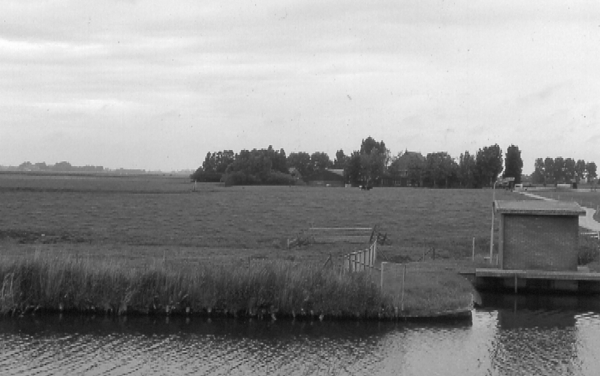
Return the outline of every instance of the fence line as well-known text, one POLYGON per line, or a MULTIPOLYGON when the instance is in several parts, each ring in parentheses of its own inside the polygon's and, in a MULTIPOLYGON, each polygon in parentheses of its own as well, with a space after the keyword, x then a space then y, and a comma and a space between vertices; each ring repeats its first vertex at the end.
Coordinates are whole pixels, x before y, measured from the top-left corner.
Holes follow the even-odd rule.
POLYGON ((350 243, 351 244, 371 244, 375 241, 382 245, 388 241, 387 234, 383 234, 378 231, 378 226, 371 227, 310 227, 299 232, 297 236, 287 239, 287 248, 297 247, 313 244, 350 243))
POLYGON ((343 256, 343 263, 342 270, 349 272, 355 272, 364 271, 368 268, 370 270, 374 269, 377 257, 377 241, 375 241, 366 249, 361 251, 353 252, 343 256))
POLYGON ((600 231, 595 231, 597 232, 581 232, 580 235, 585 236, 587 236, 591 238, 598 239, 600 240, 600 231))

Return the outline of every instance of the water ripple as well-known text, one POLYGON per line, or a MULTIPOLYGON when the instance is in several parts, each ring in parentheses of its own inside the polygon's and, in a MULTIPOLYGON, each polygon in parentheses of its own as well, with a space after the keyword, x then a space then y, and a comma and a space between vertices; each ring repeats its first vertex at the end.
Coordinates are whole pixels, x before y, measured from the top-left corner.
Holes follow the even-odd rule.
POLYGON ((0 374, 7 375, 291 375, 526 375, 533 374, 556 375, 595 375, 600 366, 598 351, 600 344, 600 313, 593 311, 572 312, 567 310, 511 309, 474 310, 472 323, 421 324, 401 323, 373 323, 269 322, 195 319, 170 319, 42 318, 0 319, 0 374))

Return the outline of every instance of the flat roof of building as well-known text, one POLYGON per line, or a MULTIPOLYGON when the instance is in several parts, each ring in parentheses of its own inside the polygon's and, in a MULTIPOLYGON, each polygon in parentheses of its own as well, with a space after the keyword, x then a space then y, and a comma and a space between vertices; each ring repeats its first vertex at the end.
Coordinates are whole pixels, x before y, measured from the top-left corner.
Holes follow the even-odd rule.
POLYGON ((496 213, 507 214, 534 215, 565 216, 580 216, 585 215, 586 211, 578 204, 574 202, 551 201, 541 200, 509 201, 501 200, 496 200, 494 204, 496 213))

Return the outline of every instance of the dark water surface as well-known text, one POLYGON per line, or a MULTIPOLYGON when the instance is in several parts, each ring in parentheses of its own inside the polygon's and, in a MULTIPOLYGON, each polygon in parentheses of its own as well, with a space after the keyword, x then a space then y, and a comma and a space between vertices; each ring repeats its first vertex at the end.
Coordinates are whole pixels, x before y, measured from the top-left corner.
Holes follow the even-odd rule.
POLYGON ((281 321, 276 322, 189 318, 121 318, 57 316, 6 318, 0 319, 0 375, 286 375, 600 375, 600 297, 524 297, 483 295, 484 308, 473 310, 471 322, 418 323, 297 322, 281 321))

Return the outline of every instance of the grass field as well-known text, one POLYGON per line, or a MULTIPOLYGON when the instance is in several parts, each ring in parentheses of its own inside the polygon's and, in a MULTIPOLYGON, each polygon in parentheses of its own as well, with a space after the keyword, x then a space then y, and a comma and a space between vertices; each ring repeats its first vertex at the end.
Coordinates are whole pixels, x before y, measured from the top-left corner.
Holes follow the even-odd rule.
MULTIPOLYGON (((113 290, 111 283, 125 280, 123 294, 112 306, 113 311, 132 294, 139 294, 138 311, 149 298, 137 290, 141 289, 138 279, 146 279, 146 273, 160 263, 159 274, 164 286, 180 286, 180 278, 204 278, 206 269, 241 271, 258 261, 266 271, 274 261, 281 274, 275 280, 285 280, 288 270, 298 269, 301 274, 318 269, 330 255, 337 261, 341 255, 367 247, 367 235, 364 244, 316 244, 287 250, 286 239, 309 227, 379 227, 388 237, 389 243, 378 248, 381 259, 393 262, 409 262, 431 257, 435 248, 436 261, 410 265, 410 277, 406 282, 406 297, 402 301, 406 315, 425 315, 463 308, 470 302, 470 287, 454 272, 458 269, 474 266, 470 259, 474 237, 478 263, 489 253, 489 243, 492 190, 437 190, 402 188, 382 188, 365 191, 354 189, 314 187, 227 187, 217 184, 198 184, 195 192, 188 179, 180 177, 152 176, 117 177, 104 176, 0 174, 0 253, 3 265, 18 259, 13 269, 26 274, 18 277, 27 282, 32 259, 47 260, 33 269, 61 275, 79 275, 81 289, 64 295, 41 288, 37 299, 54 307, 65 296, 75 295, 81 298, 73 307, 85 306, 88 294, 96 295, 113 290), (109 271, 101 275, 93 273, 93 264, 102 265, 109 263, 109 271), (72 269, 72 259, 85 261, 85 268, 72 269), (104 286, 99 293, 85 286, 104 286)), ((386 302, 386 314, 399 305, 397 273, 393 272, 383 292, 387 298, 371 295, 370 301, 386 302)), ((304 291, 336 290, 351 282, 324 277, 327 287, 318 282, 306 285, 304 291)), ((189 293, 197 297, 195 310, 211 309, 198 284, 194 282, 189 293)), ((153 293, 165 301, 176 299, 181 293, 157 286, 153 293)), ((229 294, 228 280, 237 280, 238 273, 222 272, 222 295, 229 294)), ((238 294, 242 301, 225 303, 225 310, 251 306, 243 292, 238 294)), ((336 303, 348 305, 347 297, 341 296, 324 306, 329 315, 335 315, 336 303)), ((525 196, 497 189, 496 199, 523 200, 525 196)), ((280 306, 282 294, 288 294, 288 287, 271 295, 269 304, 280 306)), ((260 276, 248 275, 251 280, 263 278, 264 288, 270 291, 268 273, 260 272, 260 276)), ((17 272, 5 268, 3 292, 9 277, 12 285, 17 272)), ((371 282, 367 281, 363 291, 359 289, 358 294, 373 293, 371 282)), ((50 280, 47 284, 58 291, 64 288, 50 280)), ((7 303, 13 294, 4 294, 1 298, 7 303)), ((11 307, 25 307, 25 301, 11 307)), ((371 316, 378 311, 372 306, 371 316)))
MULTIPOLYGON (((281 258, 291 260, 323 260, 330 253, 336 256, 356 250, 357 245, 317 245, 289 250, 285 249, 286 239, 311 226, 330 227, 370 227, 378 224, 392 242, 381 249, 390 260, 407 261, 421 256, 423 249, 435 248, 437 257, 462 258, 471 255, 472 239, 476 238, 477 253, 484 255, 489 248, 489 230, 491 214, 491 190, 440 190, 383 188, 366 191, 355 189, 298 187, 225 187, 213 184, 199 184, 195 193, 188 179, 168 177, 39 176, 0 174, 0 192, 2 212, 0 219, 0 234, 5 252, 26 252, 41 248, 49 252, 60 251, 86 253, 93 257, 105 256, 130 258, 163 257, 185 260, 197 257, 228 260, 242 258, 281 258)), ((521 195, 497 190, 497 199, 522 199, 521 195)))

